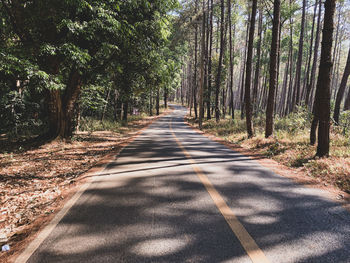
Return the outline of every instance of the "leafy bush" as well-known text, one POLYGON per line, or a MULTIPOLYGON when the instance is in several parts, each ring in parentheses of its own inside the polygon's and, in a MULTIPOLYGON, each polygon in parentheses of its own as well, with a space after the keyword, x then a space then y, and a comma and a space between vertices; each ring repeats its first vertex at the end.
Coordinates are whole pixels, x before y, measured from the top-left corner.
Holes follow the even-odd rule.
POLYGON ((281 118, 282 117, 277 117, 275 121, 275 129, 278 130, 284 130, 290 133, 294 134, 298 132, 302 131, 310 127, 310 125, 312 118, 312 113, 305 107, 300 107, 302 106, 298 107, 296 111, 291 113, 285 117, 281 118))

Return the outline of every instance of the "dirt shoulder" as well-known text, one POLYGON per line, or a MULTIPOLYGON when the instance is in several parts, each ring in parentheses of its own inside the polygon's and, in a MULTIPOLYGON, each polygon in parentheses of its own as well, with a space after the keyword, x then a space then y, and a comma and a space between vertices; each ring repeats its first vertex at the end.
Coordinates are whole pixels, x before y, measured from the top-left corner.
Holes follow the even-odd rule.
MULTIPOLYGON (((197 124, 185 117, 185 123, 197 132, 206 136, 212 140, 220 143, 235 151, 239 152, 257 161, 263 166, 268 168, 280 175, 291 179, 298 183, 302 184, 308 187, 316 188, 325 190, 329 193, 328 197, 334 201, 341 203, 343 207, 350 212, 350 194, 337 187, 334 183, 335 179, 328 176, 324 176, 312 177, 304 167, 289 167, 278 161, 268 157, 264 148, 265 147, 258 147, 250 148, 251 145, 244 143, 240 144, 231 142, 225 137, 221 137, 206 130, 199 130, 197 124)), ((341 174, 340 177, 345 177, 349 179, 346 174, 341 174)), ((336 160, 327 160, 329 161, 336 162, 336 160)))
MULTIPOLYGON (((55 141, 22 152, 6 154, 0 154, 0 208, 0 245, 9 244, 11 249, 7 252, 0 252, 0 262, 12 262, 15 258, 37 234, 54 216, 84 182, 107 163, 114 159, 120 150, 129 143, 144 129, 159 117, 154 116, 131 122, 118 133, 109 131, 91 132, 80 132, 76 134, 71 142, 55 141)), ((164 112, 161 116, 168 112, 164 112)))

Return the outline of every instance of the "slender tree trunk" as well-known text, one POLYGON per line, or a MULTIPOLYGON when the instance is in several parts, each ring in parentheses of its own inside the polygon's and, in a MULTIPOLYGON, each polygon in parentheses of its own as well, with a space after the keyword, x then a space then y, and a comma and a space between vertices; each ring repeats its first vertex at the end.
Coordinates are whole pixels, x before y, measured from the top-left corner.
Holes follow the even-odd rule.
POLYGON ((111 88, 108 88, 106 97, 105 101, 106 99, 106 103, 103 109, 101 116, 101 122, 104 120, 106 111, 107 109, 108 104, 111 90, 111 88))
POLYGON ((349 50, 346 64, 341 82, 340 87, 338 91, 336 99, 334 112, 333 116, 336 126, 339 122, 340 108, 342 100, 344 96, 345 91, 347 82, 350 74, 350 47, 349 50))
POLYGON ((251 81, 252 63, 253 47, 254 35, 255 27, 255 23, 257 8, 257 0, 252 0, 252 7, 250 25, 249 33, 248 48, 247 55, 245 89, 245 102, 246 118, 246 122, 248 138, 254 137, 252 118, 252 114, 251 95, 250 97, 251 89, 251 81))
MULTIPOLYGON (((195 115, 195 119, 199 118, 198 117, 198 113, 197 108, 198 108, 197 101, 197 68, 198 60, 197 56, 198 46, 198 26, 196 22, 195 27, 195 44, 194 42, 195 48, 194 47, 195 57, 194 68, 193 93, 193 103, 195 115)), ((196 0, 195 3, 195 13, 199 12, 198 11, 198 0, 196 0)))
POLYGON ((257 47, 257 55, 256 53, 257 60, 256 64, 254 80, 253 93, 253 103, 254 113, 256 113, 257 109, 257 101, 258 87, 260 76, 260 61, 261 53, 262 33, 262 26, 263 12, 261 8, 259 11, 258 34, 259 38, 258 42, 257 47))
POLYGON ((311 95, 314 88, 315 83, 315 79, 317 64, 318 50, 320 39, 320 33, 322 9, 322 0, 319 0, 318 4, 319 8, 317 21, 316 34, 315 44, 314 49, 313 58, 313 62, 311 70, 310 79, 307 86, 307 91, 305 101, 305 105, 309 105, 310 99, 310 95, 311 95))
POLYGON ((168 90, 165 86, 164 91, 164 106, 166 110, 168 107, 168 90))
POLYGON ((153 103, 152 96, 153 96, 152 92, 152 88, 150 88, 150 92, 149 97, 150 95, 149 100, 149 105, 150 103, 149 108, 149 115, 152 116, 153 116, 153 103))
POLYGON ((271 47, 270 58, 270 67, 269 71, 270 73, 269 90, 267 106, 266 115, 266 122, 265 137, 267 138, 272 135, 273 131, 273 119, 275 95, 275 91, 277 83, 277 77, 278 69, 277 71, 278 61, 279 40, 280 20, 280 0, 274 0, 273 22, 272 35, 271 47))
MULTIPOLYGON (((287 106, 285 111, 287 115, 291 110, 292 110, 294 97, 293 84, 293 67, 294 61, 293 42, 293 20, 291 15, 289 20, 290 24, 290 32, 289 30, 290 36, 289 46, 290 48, 290 65, 289 84, 288 93, 287 106)), ((292 0, 289 0, 289 8, 291 8, 292 4, 292 0)))
POLYGON ((213 0, 211 0, 210 10, 209 27, 210 33, 209 31, 210 36, 209 41, 209 45, 208 72, 208 93, 207 112, 207 118, 208 120, 211 119, 211 99, 212 75, 212 55, 213 35, 213 0))
POLYGON ((332 60, 332 48, 333 36, 334 24, 335 0, 325 0, 325 8, 324 23, 322 39, 321 52, 321 59, 319 68, 319 72, 316 91, 315 104, 315 117, 319 122, 318 135, 317 156, 321 157, 329 155, 329 150, 330 112, 330 93, 331 75, 333 63, 332 60))
POLYGON ((243 67, 241 79, 240 99, 241 107, 241 119, 245 118, 244 117, 244 113, 245 107, 244 99, 245 81, 246 63, 244 63, 246 60, 247 56, 248 42, 250 21, 250 16, 251 14, 249 12, 248 16, 246 34, 246 36, 244 50, 244 54, 242 60, 243 67))
POLYGON ((232 32, 232 24, 231 5, 231 0, 228 0, 228 9, 229 29, 229 62, 230 66, 229 71, 229 75, 230 79, 229 80, 230 100, 230 105, 231 117, 233 121, 234 119, 234 103, 233 96, 234 98, 233 91, 233 64, 234 56, 233 58, 234 50, 234 43, 235 33, 236 23, 234 24, 233 35, 232 32))
MULTIPOLYGON (((332 56, 334 61, 336 62, 337 60, 337 52, 339 36, 340 25, 340 21, 342 5, 340 4, 338 7, 337 28, 336 26, 336 29, 335 42, 333 50, 333 56, 332 56)), ((332 73, 331 76, 331 91, 334 90, 335 86, 335 77, 336 67, 333 67, 332 73)), ((337 11, 336 9, 335 13, 337 11)))
POLYGON ((203 11, 202 18, 202 27, 201 46, 201 52, 200 71, 200 83, 199 102, 199 128, 202 129, 202 124, 204 113, 203 95, 204 91, 204 79, 205 59, 205 36, 206 28, 205 30, 206 20, 205 4, 204 0, 202 2, 202 13, 203 11))
POLYGON ((299 105, 300 101, 300 92, 301 72, 302 65, 303 51, 304 36, 305 22, 305 18, 306 4, 306 0, 303 0, 302 15, 301 26, 299 42, 298 56, 297 61, 296 73, 295 84, 295 88, 294 86, 295 91, 294 93, 296 97, 294 98, 293 99, 293 108, 296 104, 299 105))
POLYGON ((160 113, 160 93, 159 88, 157 88, 156 97, 156 115, 158 116, 160 113))
MULTIPOLYGON (((303 90, 306 90, 306 94, 307 92, 307 91, 309 83, 309 79, 311 63, 312 55, 313 44, 314 34, 315 23, 317 10, 317 5, 318 7, 317 1, 319 0, 315 0, 315 4, 314 8, 312 24, 311 33, 310 45, 309 50, 307 66, 307 70, 306 75, 304 81, 304 86, 303 90)), ((304 104, 307 105, 306 103, 304 104)), ((306 100, 304 101, 306 102, 306 100)))
POLYGON ((221 76, 223 59, 224 49, 225 21, 225 1, 221 0, 221 19, 220 24, 221 22, 220 29, 220 49, 219 60, 218 71, 216 79, 216 84, 215 103, 215 114, 216 122, 219 122, 220 117, 219 102, 220 87, 221 81, 221 76))

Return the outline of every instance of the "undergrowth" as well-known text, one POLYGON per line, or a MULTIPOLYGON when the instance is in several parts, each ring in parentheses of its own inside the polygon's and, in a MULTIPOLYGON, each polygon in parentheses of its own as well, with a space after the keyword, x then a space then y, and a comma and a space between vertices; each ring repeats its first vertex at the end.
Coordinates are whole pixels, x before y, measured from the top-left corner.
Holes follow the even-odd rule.
MULTIPOLYGON (((323 180, 334 185, 347 192, 350 192, 350 111, 341 113, 339 126, 332 125, 330 137, 331 141, 330 150, 330 157, 320 159, 315 157, 316 147, 309 144, 309 139, 310 125, 312 116, 310 112, 301 107, 295 112, 283 118, 275 115, 274 132, 273 138, 264 138, 265 120, 264 114, 258 114, 254 118, 254 125, 255 137, 247 139, 245 119, 241 120, 238 112, 234 121, 228 117, 217 122, 213 119, 204 121, 203 126, 203 131, 214 135, 263 155, 268 158, 271 158, 289 167, 304 170, 309 176, 323 180)), ((188 121, 193 125, 198 126, 193 118, 188 117, 188 121)))

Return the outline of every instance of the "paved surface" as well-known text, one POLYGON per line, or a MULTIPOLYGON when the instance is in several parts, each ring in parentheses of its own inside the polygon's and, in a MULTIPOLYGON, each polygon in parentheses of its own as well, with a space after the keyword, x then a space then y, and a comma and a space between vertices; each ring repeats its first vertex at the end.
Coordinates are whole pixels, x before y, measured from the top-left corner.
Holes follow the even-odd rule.
POLYGON ((200 169, 208 178, 270 262, 350 262, 350 214, 337 204, 324 197, 326 193, 321 191, 300 186, 288 179, 277 175, 246 157, 204 137, 186 126, 182 120, 185 112, 182 108, 175 106, 175 111, 154 123, 133 142, 122 151, 119 158, 108 166, 104 172, 95 180, 31 257, 28 262, 215 262, 251 262, 251 259, 217 207, 175 139, 175 135, 200 169), (170 122, 174 133, 169 127, 170 122))

